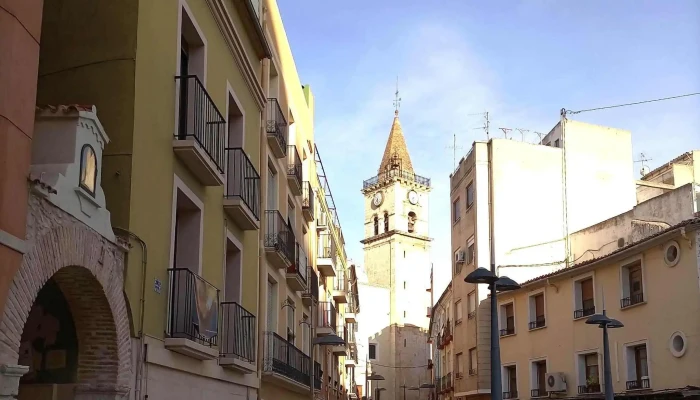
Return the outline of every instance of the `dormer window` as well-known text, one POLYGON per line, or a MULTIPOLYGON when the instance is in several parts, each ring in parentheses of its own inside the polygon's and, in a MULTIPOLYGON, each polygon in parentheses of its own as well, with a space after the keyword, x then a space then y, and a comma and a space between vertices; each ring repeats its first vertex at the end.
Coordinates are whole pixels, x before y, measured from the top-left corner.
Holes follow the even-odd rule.
POLYGON ((94 196, 96 187, 97 169, 97 164, 95 150, 89 145, 87 144, 82 147, 81 153, 80 172, 80 179, 79 186, 94 196))

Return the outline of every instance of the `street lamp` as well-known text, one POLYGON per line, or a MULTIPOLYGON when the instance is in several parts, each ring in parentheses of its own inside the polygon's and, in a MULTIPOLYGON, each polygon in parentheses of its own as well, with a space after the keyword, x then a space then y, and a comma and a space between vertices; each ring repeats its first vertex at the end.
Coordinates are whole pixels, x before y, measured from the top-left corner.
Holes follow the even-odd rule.
MULTIPOLYGON (((315 371, 314 358, 314 349, 313 347, 317 345, 322 346, 346 346, 346 343, 344 339, 334 334, 323 336, 316 338, 312 339, 311 344, 312 344, 310 362, 311 363, 310 370, 310 396, 312 400, 314 397, 314 390, 315 392, 314 381, 315 377, 314 376, 315 371)), ((299 323, 309 325, 312 336, 315 335, 314 330, 310 322, 306 318, 299 323)))
POLYGON ((479 284, 487 284, 491 292, 490 296, 491 314, 491 328, 490 332, 491 344, 491 400, 502 400, 503 393, 502 388, 499 338, 498 333, 498 315, 496 293, 514 290, 521 288, 519 284, 506 276, 498 277, 495 272, 495 264, 491 264, 491 270, 481 267, 476 269, 466 276, 464 281, 468 283, 479 284))
POLYGON ((605 309, 603 309, 603 314, 595 314, 591 316, 586 320, 586 324, 598 325, 598 327, 603 329, 604 376, 605 396, 605 400, 614 400, 614 392, 612 384, 609 343, 607 328, 620 328, 625 326, 618 320, 607 317, 605 309))
POLYGON ((385 388, 376 388, 375 390, 376 396, 376 400, 380 400, 380 395, 381 391, 385 391, 387 389, 385 388))
POLYGON ((370 375, 367 374, 367 363, 369 362, 366 362, 365 375, 365 399, 367 399, 369 391, 368 385, 368 381, 378 381, 385 380, 385 378, 381 375, 373 373, 370 375))

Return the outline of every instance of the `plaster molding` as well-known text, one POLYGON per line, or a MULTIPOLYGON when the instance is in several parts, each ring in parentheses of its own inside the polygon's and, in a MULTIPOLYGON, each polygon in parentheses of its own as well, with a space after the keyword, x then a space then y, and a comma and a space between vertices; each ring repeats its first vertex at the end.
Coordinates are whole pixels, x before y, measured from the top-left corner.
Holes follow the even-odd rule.
POLYGON ((246 54, 241 40, 241 36, 237 31, 225 6, 223 0, 205 0, 209 7, 229 49, 236 63, 240 69, 245 82, 260 111, 264 110, 265 104, 265 93, 246 54))
POLYGON ((27 242, 24 240, 9 233, 5 231, 0 229, 0 244, 5 246, 22 254, 25 254, 27 251, 27 242))

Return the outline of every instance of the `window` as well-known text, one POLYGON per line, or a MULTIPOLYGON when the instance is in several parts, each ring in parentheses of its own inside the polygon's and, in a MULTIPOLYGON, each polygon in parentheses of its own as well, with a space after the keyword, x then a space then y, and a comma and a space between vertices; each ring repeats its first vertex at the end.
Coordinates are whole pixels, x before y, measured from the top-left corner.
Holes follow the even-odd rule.
POLYGON ((410 233, 414 233, 415 231, 415 226, 417 218, 416 214, 412 211, 408 213, 408 232, 410 233))
POLYGON ((378 235, 379 231, 379 225, 378 216, 375 215, 373 219, 374 225, 374 235, 378 235))
POLYGON ((554 147, 558 147, 556 148, 560 147, 560 140, 558 139, 557 138, 554 142, 554 147))
POLYGON ((455 370, 456 378, 460 378, 463 376, 462 365, 462 354, 461 352, 456 354, 455 363, 455 370))
POLYGON ((650 389, 648 367, 647 348, 646 344, 640 344, 626 347, 627 369, 627 375, 626 390, 650 389))
POLYGON ((295 207, 291 199, 288 202, 287 217, 287 221, 293 233, 296 229, 296 222, 295 207))
POLYGON ((575 300, 576 302, 574 314, 575 319, 586 317, 595 313, 595 305, 594 296, 593 279, 592 277, 588 277, 574 282, 575 288, 575 300))
POLYGON ((267 191, 267 210, 277 210, 277 174, 275 169, 268 163, 267 191))
POLYGON ((500 336, 506 336, 515 334, 514 309, 514 304, 511 302, 500 306, 499 316, 501 320, 500 336))
POLYGON ((680 331, 677 331, 672 334, 669 342, 670 350, 673 356, 678 358, 684 355, 687 347, 686 345, 687 341, 684 333, 680 331))
POLYGON ((470 182, 467 187, 466 190, 466 195, 467 209, 468 209, 473 205, 474 201, 474 191, 473 182, 470 182))
POLYGON ((642 303, 644 300, 643 291, 642 268, 641 261, 635 261, 634 263, 621 267, 621 277, 622 291, 621 308, 625 308, 634 305, 642 303))
POLYGON ((474 243, 474 236, 472 236, 467 242, 466 263, 469 264, 473 264, 475 260, 474 243))
POLYGON ((452 205, 453 223, 455 223, 460 220, 459 202, 459 198, 458 198, 453 201, 452 205))
MULTIPOLYGON (((310 354, 309 349, 310 328, 308 324, 304 323, 305 324, 301 324, 302 328, 302 349, 304 353, 308 355, 310 354)), ((309 319, 308 315, 304 312, 302 319, 303 317, 303 321, 310 322, 309 319)))
POLYGON ((503 366, 503 399, 514 399, 518 397, 517 384, 517 371, 515 365, 503 366))
POLYGON ((286 306, 287 312, 287 340, 292 343, 295 341, 296 325, 294 318, 295 314, 295 305, 293 301, 288 296, 287 301, 287 308, 286 306))
MULTIPOLYGON (((669 267, 673 267, 678 263, 679 259, 680 249, 678 243, 673 240, 665 245, 664 250, 664 261, 669 267)), ((700 205, 700 200, 698 200, 698 204, 700 205)))
POLYGON ((179 268, 188 269, 196 274, 200 274, 201 267, 201 248, 200 243, 202 223, 202 214, 203 205, 201 202, 177 176, 174 177, 175 202, 174 206, 175 210, 174 220, 173 253, 173 268, 179 268))
MULTIPOLYGON (((403 346, 406 347, 407 345, 407 339, 404 339, 404 343, 403 346)), ((404 313, 405 315, 405 312, 404 313)))
POLYGON ((462 303, 462 302, 463 301, 459 300, 455 302, 455 324, 460 324, 463 316, 462 303))
POLYGON ((90 194, 94 196, 95 192, 97 175, 97 162, 94 150, 90 145, 87 144, 82 147, 80 165, 80 177, 79 186, 90 194))
POLYGON ((473 348, 469 350, 469 375, 476 375, 477 373, 477 348, 473 348))
POLYGON ((455 275, 459 275, 461 273, 464 256, 463 252, 460 247, 455 251, 454 256, 454 273, 455 275))
POLYGON ((476 295, 475 291, 472 291, 472 292, 468 294, 468 311, 469 309, 468 319, 472 319, 475 317, 476 311, 476 295))
POLYGON ((385 233, 388 232, 389 228, 389 216, 388 212, 385 212, 384 215, 384 231, 385 233))
POLYGON ((578 393, 601 393, 601 388, 599 378, 599 358, 597 352, 592 353, 579 354, 579 382, 578 393))
POLYGON ((270 332, 275 332, 277 325, 277 283, 269 279, 267 285, 267 322, 266 329, 270 332))
POLYGON ((406 312, 404 309, 403 313, 403 317, 406 318, 406 312))
POLYGON ((529 329, 531 330, 544 327, 546 325, 545 312, 545 300, 544 293, 540 292, 529 297, 529 312, 530 316, 529 329))
POLYGON ((546 375, 547 371, 546 360, 541 360, 537 361, 533 361, 531 370, 532 376, 531 389, 531 397, 543 397, 547 396, 546 385, 546 375))
POLYGON ((368 347, 368 356, 370 360, 375 360, 376 358, 376 349, 377 345, 373 343, 370 343, 368 347))
POLYGON ((406 289, 406 281, 403 281, 403 288, 406 289))

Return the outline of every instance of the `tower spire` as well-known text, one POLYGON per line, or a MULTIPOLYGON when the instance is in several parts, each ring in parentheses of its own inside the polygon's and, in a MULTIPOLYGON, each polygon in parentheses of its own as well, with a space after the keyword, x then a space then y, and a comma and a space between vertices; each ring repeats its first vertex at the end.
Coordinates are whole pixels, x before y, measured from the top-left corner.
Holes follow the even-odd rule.
POLYGON ((390 132, 382 159, 378 172, 379 173, 397 169, 413 173, 413 169, 398 115, 400 106, 401 98, 399 97, 398 82, 398 77, 397 77, 394 103, 395 113, 390 132))

